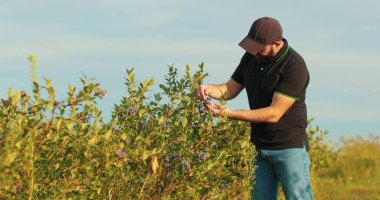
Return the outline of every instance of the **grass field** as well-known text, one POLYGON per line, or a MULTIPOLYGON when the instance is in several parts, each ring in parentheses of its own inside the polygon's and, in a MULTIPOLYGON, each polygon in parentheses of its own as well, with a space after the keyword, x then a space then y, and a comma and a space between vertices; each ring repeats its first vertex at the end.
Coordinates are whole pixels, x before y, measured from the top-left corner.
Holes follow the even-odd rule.
POLYGON ((337 152, 336 157, 325 170, 315 175, 314 180, 315 199, 321 199, 362 200, 371 200, 380 199, 380 146, 379 137, 371 136, 365 138, 357 136, 358 137, 343 138, 337 152))

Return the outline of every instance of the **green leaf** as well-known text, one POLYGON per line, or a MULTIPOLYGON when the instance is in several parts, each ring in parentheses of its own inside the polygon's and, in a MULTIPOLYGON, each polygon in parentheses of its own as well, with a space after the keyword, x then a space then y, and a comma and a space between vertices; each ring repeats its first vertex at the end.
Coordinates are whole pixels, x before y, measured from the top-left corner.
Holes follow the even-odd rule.
POLYGON ((146 108, 141 108, 138 113, 138 116, 141 118, 145 112, 146 110, 146 108))
POLYGON ((82 130, 86 128, 85 127, 88 125, 85 123, 81 123, 81 128, 82 130))
POLYGON ((97 137, 95 136, 89 140, 88 143, 91 147, 92 146, 97 143, 97 137))
POLYGON ((241 144, 241 148, 245 148, 245 147, 249 146, 249 142, 246 140, 244 140, 241 144))
POLYGON ((46 80, 46 86, 47 88, 51 88, 52 86, 52 81, 53 80, 50 79, 46 80))
POLYGON ((60 118, 57 122, 56 126, 57 130, 58 132, 61 126, 62 120, 62 119, 60 118))
POLYGON ((150 80, 148 85, 151 86, 153 85, 155 81, 153 80, 155 79, 152 79, 150 80))
POLYGON ((21 141, 17 141, 19 142, 16 142, 15 146, 19 149, 21 148, 21 143, 22 145, 21 141))
POLYGON ((182 119, 181 124, 183 128, 185 128, 188 122, 187 118, 185 117, 183 118, 182 119))
POLYGON ((160 126, 164 121, 164 117, 162 115, 160 118, 159 116, 158 123, 160 126))
POLYGON ((142 159, 145 160, 153 153, 150 151, 146 150, 143 152, 142 159))
POLYGON ((52 87, 48 89, 48 93, 51 98, 54 99, 55 95, 55 92, 53 88, 52 87))
POLYGON ((13 100, 17 103, 19 103, 21 98, 21 92, 19 91, 17 91, 13 98, 15 99, 13 100))
POLYGON ((70 121, 69 120, 66 124, 66 126, 68 130, 72 130, 73 126, 73 123, 70 121))
POLYGON ((11 165, 14 161, 18 155, 18 152, 14 151, 12 152, 7 154, 5 160, 3 164, 5 166, 11 166, 11 165))
POLYGON ((72 96, 73 95, 75 91, 75 87, 73 85, 69 85, 69 95, 72 96))
POLYGON ((149 82, 147 81, 149 80, 145 80, 142 84, 142 88, 146 88, 147 87, 149 82))
POLYGON ((133 69, 131 70, 127 70, 128 75, 128 79, 132 81, 134 80, 134 76, 133 69))
POLYGON ((9 88, 8 91, 8 97, 11 98, 13 97, 13 92, 12 88, 9 88))
POLYGON ((112 129, 111 129, 107 131, 105 135, 105 139, 108 140, 110 137, 112 133, 112 129))

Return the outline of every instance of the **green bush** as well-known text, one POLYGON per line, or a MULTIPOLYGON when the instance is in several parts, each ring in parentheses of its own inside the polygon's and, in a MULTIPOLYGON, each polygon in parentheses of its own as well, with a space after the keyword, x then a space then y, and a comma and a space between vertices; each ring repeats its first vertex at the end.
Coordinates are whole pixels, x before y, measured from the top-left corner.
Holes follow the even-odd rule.
POLYGON ((245 123, 226 119, 222 117, 216 118, 205 112, 202 103, 195 96, 195 89, 207 75, 203 70, 203 64, 195 73, 191 73, 191 69, 188 65, 183 76, 179 77, 176 68, 170 66, 165 84, 160 85, 162 92, 148 96, 154 80, 136 82, 133 70, 127 70, 126 86, 129 94, 116 104, 110 122, 105 122, 101 112, 96 106, 96 102, 107 93, 96 84, 82 78, 83 87, 79 89, 70 85, 67 98, 57 101, 50 79, 44 86, 38 84, 34 75, 34 87, 32 95, 19 91, 14 93, 10 88, 8 99, 1 99, 0 108, 0 199, 123 199, 132 198, 154 199, 191 198, 202 199, 239 197, 248 198, 254 171, 253 161, 254 149, 249 142, 249 126, 245 123))
MULTIPOLYGON (((253 160, 255 152, 253 147, 249 142, 249 127, 248 123, 213 117, 204 111, 203 102, 196 99, 195 89, 207 75, 203 70, 202 63, 197 71, 192 72, 190 67, 180 76, 177 69, 171 66, 165 78, 166 82, 160 85, 161 92, 155 93, 150 91, 155 81, 151 80, 136 82, 133 70, 127 70, 126 84, 128 95, 115 104, 111 120, 105 121, 96 103, 106 94, 106 90, 100 88, 98 84, 83 78, 81 88, 69 86, 66 98, 56 99, 51 79, 41 86, 37 81, 37 59, 30 57, 33 69, 33 90, 30 95, 26 92, 9 90, 7 99, 0 100, 0 199, 214 199, 228 199, 232 198, 250 199, 251 184, 254 178, 253 160)), ((325 140, 326 130, 309 125, 307 130, 310 142, 311 180, 315 199, 379 199, 379 154, 380 146, 379 138, 374 136, 364 139, 360 137, 342 139, 342 145, 333 149, 333 145, 325 140)), ((285 199, 281 192, 280 199, 285 199)))

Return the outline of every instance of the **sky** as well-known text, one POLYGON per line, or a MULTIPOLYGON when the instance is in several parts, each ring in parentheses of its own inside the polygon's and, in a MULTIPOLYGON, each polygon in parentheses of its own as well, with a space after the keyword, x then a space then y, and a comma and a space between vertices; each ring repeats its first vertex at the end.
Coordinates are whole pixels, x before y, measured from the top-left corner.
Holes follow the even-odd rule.
MULTIPOLYGON (((380 80, 380 67, 377 59, 380 55, 380 47, 378 37, 380 33, 380 14, 378 10, 380 2, 373 0, 352 1, 334 0, 307 1, 295 0, 287 1, 221 0, 199 1, 170 0, 154 1, 109 0, 65 1, 39 0, 16 0, 10 1, 0 0, 0 98, 6 98, 8 89, 32 91, 31 69, 26 57, 34 53, 39 59, 38 75, 41 83, 44 78, 52 79, 58 96, 64 98, 69 84, 80 86, 80 79, 85 75, 100 83, 102 88, 108 89, 108 95, 98 103, 106 118, 110 116, 114 103, 118 103, 127 93, 125 84, 126 68, 134 68, 137 80, 141 81, 153 78, 157 81, 153 92, 159 92, 158 83, 163 83, 170 64, 184 72, 187 63, 195 69, 202 61, 208 74, 205 83, 219 84, 228 81, 244 53, 238 44, 247 34, 253 21, 260 17, 269 16, 279 20, 283 28, 284 36, 290 44, 306 61, 311 78, 306 97, 309 118, 314 118, 312 125, 321 127, 329 132, 328 139, 338 142, 341 137, 373 134, 380 135, 380 80)), ((238 97, 226 104, 234 109, 249 109, 246 94, 244 90, 238 97)))

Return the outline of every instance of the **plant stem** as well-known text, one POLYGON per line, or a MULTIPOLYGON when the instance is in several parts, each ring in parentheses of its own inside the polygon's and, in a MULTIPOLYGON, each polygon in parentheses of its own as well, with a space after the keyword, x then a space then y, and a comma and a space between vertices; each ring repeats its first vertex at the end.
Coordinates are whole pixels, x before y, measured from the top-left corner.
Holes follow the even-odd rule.
POLYGON ((139 198, 140 200, 141 198, 141 196, 143 192, 144 188, 149 176, 150 176, 150 173, 147 174, 149 175, 147 175, 142 187, 140 191, 139 198))
POLYGON ((32 138, 32 143, 31 154, 32 152, 31 159, 31 173, 30 188, 29 200, 32 200, 33 193, 34 183, 34 141, 33 139, 35 138, 32 138))

